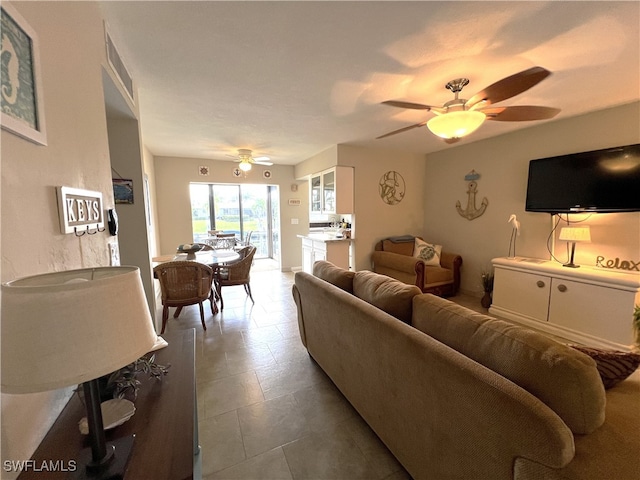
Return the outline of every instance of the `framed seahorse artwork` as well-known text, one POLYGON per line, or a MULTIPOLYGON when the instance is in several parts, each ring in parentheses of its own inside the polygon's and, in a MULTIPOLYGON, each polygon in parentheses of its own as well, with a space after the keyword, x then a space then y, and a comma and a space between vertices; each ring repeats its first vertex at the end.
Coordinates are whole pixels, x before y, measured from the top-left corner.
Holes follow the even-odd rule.
POLYGON ((42 86, 39 57, 39 46, 37 34, 13 6, 5 3, 0 7, 1 35, 1 69, 0 104, 2 128, 37 144, 47 145, 42 86))

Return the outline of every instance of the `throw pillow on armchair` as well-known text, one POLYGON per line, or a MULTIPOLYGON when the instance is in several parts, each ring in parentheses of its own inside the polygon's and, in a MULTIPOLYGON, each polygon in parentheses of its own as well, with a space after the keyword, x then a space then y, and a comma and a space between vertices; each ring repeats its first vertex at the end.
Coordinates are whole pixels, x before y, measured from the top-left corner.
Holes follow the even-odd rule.
POLYGON ((430 266, 440 266, 442 246, 428 243, 416 236, 413 253, 413 256, 423 261, 424 264, 430 266))

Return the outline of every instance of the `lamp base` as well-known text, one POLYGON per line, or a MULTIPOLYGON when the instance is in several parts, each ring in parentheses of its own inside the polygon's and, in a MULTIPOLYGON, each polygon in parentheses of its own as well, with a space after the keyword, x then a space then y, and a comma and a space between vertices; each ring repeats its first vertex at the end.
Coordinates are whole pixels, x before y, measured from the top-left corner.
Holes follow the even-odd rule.
POLYGON ((92 466, 92 448, 86 448, 80 451, 77 458, 76 469, 69 477, 70 480, 119 480, 123 479, 133 446, 135 435, 129 435, 106 443, 107 450, 113 458, 105 465, 101 467, 92 466))
POLYGON ((581 266, 573 263, 567 263, 562 265, 565 267, 575 268, 579 268, 581 266))

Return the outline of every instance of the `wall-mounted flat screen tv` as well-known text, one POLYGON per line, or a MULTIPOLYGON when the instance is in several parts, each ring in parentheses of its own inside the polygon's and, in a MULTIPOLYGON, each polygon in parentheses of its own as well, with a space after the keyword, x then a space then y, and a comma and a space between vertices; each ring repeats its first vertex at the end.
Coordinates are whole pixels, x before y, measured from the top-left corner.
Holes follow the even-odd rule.
POLYGON ((640 211, 640 144, 625 146, 539 159, 529 161, 529 168, 525 210, 533 212, 564 213, 581 212, 625 212, 640 211))

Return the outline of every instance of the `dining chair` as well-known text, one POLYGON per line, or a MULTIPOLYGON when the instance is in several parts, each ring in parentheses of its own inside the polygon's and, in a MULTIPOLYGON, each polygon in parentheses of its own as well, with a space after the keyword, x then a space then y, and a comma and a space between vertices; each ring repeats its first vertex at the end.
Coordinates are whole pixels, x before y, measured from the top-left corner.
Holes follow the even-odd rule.
POLYGON ((183 306, 198 304, 203 329, 206 330, 204 315, 203 303, 207 298, 210 302, 212 314, 217 313, 217 308, 214 304, 214 293, 212 289, 213 281, 213 269, 201 263, 190 261, 173 261, 160 264, 154 267, 154 276, 158 279, 160 284, 163 309, 162 326, 161 334, 164 333, 169 313, 169 307, 177 307, 173 317, 178 318, 183 306))
POLYGON ((244 240, 240 241, 237 241, 234 247, 235 250, 237 251, 241 250, 247 246, 251 245, 251 239, 253 232, 254 231, 249 231, 245 233, 244 240))
POLYGON ((253 233, 252 229, 251 231, 246 232, 244 240, 241 242, 240 243, 245 246, 251 245, 251 240, 253 233))
POLYGON ((221 290, 225 286, 232 286, 243 285, 246 293, 255 305, 250 286, 250 270, 253 262, 253 258, 256 252, 256 247, 252 246, 247 246, 238 252, 242 256, 239 260, 229 263, 219 265, 215 268, 214 275, 214 280, 217 296, 220 300, 220 310, 224 309, 224 303, 221 290))
POLYGON ((235 246, 236 242, 236 237, 235 233, 218 233, 214 236, 216 236, 216 248, 221 249, 231 249, 235 246))

